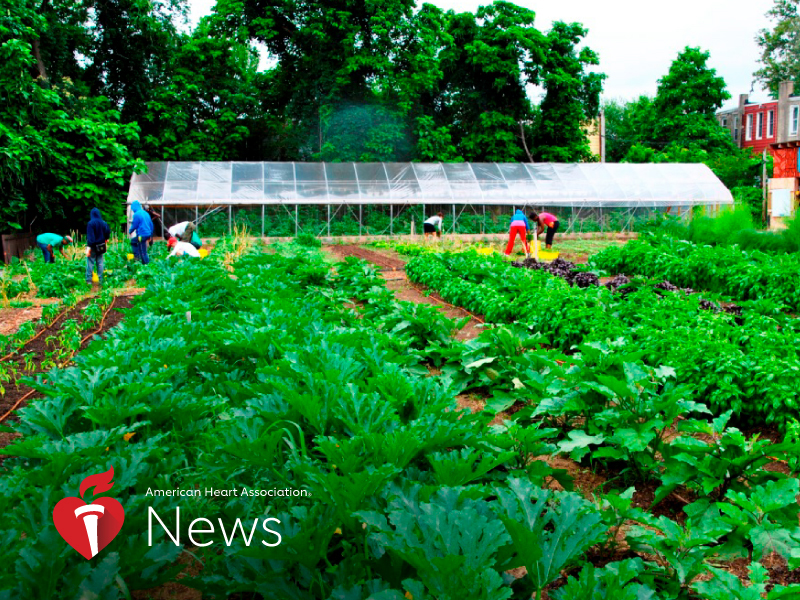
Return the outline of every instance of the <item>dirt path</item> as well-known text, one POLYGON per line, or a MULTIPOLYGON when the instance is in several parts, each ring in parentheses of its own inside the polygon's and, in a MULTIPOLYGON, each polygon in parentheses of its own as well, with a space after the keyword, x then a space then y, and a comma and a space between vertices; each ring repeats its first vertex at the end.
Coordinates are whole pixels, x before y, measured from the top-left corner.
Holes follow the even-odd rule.
POLYGON ((343 258, 351 256, 365 260, 374 264, 380 267, 382 271, 402 271, 405 267, 405 262, 397 258, 393 258, 372 250, 368 250, 356 245, 333 245, 329 246, 325 246, 324 250, 337 256, 343 258))

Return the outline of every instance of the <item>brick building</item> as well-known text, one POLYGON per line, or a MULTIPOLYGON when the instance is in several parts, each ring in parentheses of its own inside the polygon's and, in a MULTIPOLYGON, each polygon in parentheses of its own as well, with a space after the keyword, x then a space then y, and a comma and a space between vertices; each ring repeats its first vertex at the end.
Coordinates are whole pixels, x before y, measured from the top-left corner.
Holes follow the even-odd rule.
POLYGON ((797 212, 800 187, 800 174, 798 150, 800 146, 800 96, 794 95, 794 84, 790 82, 782 82, 779 89, 777 130, 777 139, 770 145, 769 150, 774 159, 773 177, 769 180, 767 202, 767 217, 771 228, 781 228, 785 218, 794 216, 797 212))

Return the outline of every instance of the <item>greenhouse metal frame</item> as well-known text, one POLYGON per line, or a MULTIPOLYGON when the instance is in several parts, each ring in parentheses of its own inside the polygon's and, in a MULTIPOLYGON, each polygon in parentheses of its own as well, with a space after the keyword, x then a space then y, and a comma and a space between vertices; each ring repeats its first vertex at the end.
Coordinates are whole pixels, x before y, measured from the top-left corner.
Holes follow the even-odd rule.
POLYGON ((569 207, 572 212, 624 209, 632 215, 639 209, 682 211, 696 205, 716 206, 733 204, 731 193, 705 164, 549 163, 359 163, 284 162, 149 162, 146 172, 132 175, 127 204, 137 201, 152 208, 172 208, 193 209, 196 222, 212 213, 227 209, 229 231, 232 223, 232 207, 249 208, 261 207, 262 236, 264 232, 264 211, 267 206, 281 206, 290 214, 294 211, 295 233, 299 230, 298 209, 303 205, 326 207, 328 236, 332 219, 341 211, 356 213, 361 234, 362 208, 366 205, 388 205, 390 213, 388 232, 392 235, 396 207, 422 207, 422 211, 452 206, 451 231, 455 231, 459 216, 468 207, 483 206, 484 220, 486 207, 553 208, 569 207))

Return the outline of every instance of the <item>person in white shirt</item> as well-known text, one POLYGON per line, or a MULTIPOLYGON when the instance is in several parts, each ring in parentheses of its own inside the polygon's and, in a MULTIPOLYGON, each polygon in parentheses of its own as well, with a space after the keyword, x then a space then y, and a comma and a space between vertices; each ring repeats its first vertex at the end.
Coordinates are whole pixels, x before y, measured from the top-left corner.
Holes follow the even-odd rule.
POLYGON ((424 221, 423 228, 424 236, 426 240, 430 235, 434 235, 437 237, 441 237, 442 226, 443 222, 443 213, 440 212, 424 221))
POLYGON ((171 237, 182 238, 185 231, 190 222, 189 221, 185 221, 176 224, 168 228, 168 231, 171 237))
POLYGON ((187 256, 201 258, 198 249, 194 247, 191 243, 187 242, 178 241, 176 237, 171 237, 167 245, 173 249, 168 256, 187 256))

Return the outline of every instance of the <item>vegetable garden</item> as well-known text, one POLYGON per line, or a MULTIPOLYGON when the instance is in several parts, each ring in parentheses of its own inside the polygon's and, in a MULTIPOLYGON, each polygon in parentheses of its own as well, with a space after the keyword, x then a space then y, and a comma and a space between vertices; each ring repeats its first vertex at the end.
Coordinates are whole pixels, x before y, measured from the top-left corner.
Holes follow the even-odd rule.
MULTIPOLYGON (((321 249, 294 243, 262 248, 226 237, 205 261, 154 261, 135 275, 147 286, 119 324, 78 354, 57 358, 48 373, 21 380, 42 396, 19 410, 10 431, 21 436, 3 450, 1 559, 13 568, 0 572, 0 598, 157 598, 166 583, 199 590, 204 598, 254 598, 339 600, 552 599, 789 599, 800 595, 800 531, 797 506, 800 433, 797 424, 798 334, 792 291, 742 295, 742 280, 718 275, 682 281, 675 259, 709 263, 708 249, 656 238, 605 249, 583 267, 561 262, 543 269, 473 252, 441 253, 422 246, 396 245, 394 250, 411 256, 406 268, 408 279, 485 318, 490 325, 474 340, 459 342, 454 335, 465 322, 448 319, 432 306, 398 301, 373 266, 351 257, 331 265, 321 249), (114 466, 114 495, 125 507, 125 528, 101 554, 87 562, 61 541, 50 516, 57 501, 76 492, 85 475, 105 471, 114 466), (238 495, 153 496, 148 490, 198 490, 237 489, 238 495), (272 518, 281 543, 270 548, 276 537, 251 527, 258 518, 272 518), (243 493, 269 489, 296 489, 300 495, 260 497, 243 493), (484 411, 458 410, 457 397, 480 398, 484 411), (200 517, 226 533, 188 530, 189 523, 200 517), (600 279, 624 273, 631 278, 600 279)), ((731 271, 776 283, 791 258, 770 261, 722 246, 731 271)), ((62 317, 63 345, 75 347, 72 330, 97 321, 100 299, 74 326, 62 317)), ((24 333, 6 343, 16 365, 25 365, 24 333)))

